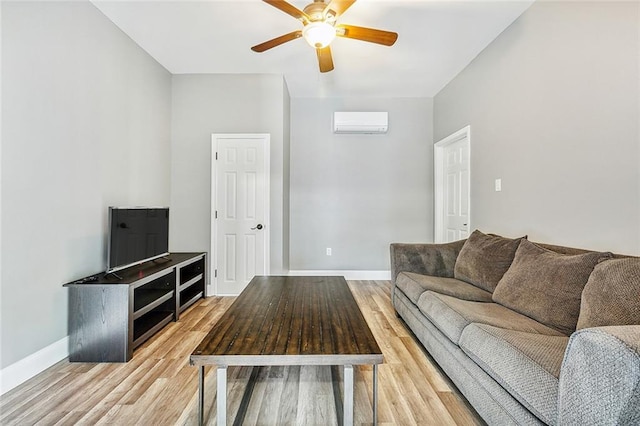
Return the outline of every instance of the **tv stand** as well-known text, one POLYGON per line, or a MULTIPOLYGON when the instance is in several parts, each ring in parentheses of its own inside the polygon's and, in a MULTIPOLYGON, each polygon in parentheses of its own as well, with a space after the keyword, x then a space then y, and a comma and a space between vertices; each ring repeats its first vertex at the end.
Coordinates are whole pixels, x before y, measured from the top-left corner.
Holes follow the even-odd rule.
POLYGON ((150 261, 128 268, 119 270, 118 274, 106 272, 65 284, 69 289, 69 358, 71 362, 126 362, 132 358, 134 350, 169 323, 178 320, 181 313, 204 296, 207 278, 205 253, 172 253, 165 257, 165 262, 150 261))

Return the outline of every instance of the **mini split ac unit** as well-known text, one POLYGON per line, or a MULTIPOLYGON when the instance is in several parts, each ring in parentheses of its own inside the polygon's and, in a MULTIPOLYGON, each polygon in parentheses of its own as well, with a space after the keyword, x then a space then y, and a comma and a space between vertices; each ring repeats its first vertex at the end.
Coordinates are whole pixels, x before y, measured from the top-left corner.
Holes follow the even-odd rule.
POLYGON ((388 129, 388 112, 334 112, 334 119, 333 123, 334 133, 349 134, 373 134, 386 133, 388 129))

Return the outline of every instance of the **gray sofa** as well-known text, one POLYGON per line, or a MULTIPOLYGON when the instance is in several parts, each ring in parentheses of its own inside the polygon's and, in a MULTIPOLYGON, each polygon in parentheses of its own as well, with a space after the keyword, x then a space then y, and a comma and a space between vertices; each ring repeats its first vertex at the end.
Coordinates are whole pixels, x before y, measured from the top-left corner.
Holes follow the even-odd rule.
POLYGON ((534 243, 524 237, 511 239, 475 231, 465 240, 444 244, 391 244, 392 302, 397 313, 485 421, 491 425, 524 424, 576 425, 640 425, 640 258, 534 243))

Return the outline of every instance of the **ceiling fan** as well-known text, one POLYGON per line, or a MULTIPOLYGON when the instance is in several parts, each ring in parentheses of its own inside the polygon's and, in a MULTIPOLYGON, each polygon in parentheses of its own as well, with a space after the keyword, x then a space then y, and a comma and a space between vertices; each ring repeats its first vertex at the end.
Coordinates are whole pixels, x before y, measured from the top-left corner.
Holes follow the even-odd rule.
POLYGON ((316 51, 321 72, 328 72, 334 69, 333 59, 331 53, 330 44, 336 36, 370 42, 387 46, 391 46, 397 41, 398 33, 344 24, 336 24, 337 19, 357 0, 332 0, 327 3, 322 0, 315 0, 301 10, 284 0, 262 0, 267 3, 292 16, 302 22, 303 28, 270 40, 252 47, 251 49, 256 52, 262 52, 287 42, 303 37, 316 51))

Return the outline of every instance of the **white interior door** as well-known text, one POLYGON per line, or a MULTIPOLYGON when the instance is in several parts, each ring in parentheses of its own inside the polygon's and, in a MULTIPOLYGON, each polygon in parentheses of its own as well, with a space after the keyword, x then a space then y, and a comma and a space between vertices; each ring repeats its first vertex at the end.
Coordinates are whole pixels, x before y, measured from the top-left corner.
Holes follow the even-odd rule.
POLYGON ((261 134, 252 135, 214 134, 212 138, 212 181, 212 257, 215 261, 213 278, 215 293, 219 295, 238 295, 255 275, 267 275, 269 264, 269 222, 268 218, 269 184, 269 135, 261 134))
POLYGON ((436 242, 448 242, 468 238, 470 226, 470 129, 468 126, 435 144, 435 168, 436 174, 435 179, 436 185, 435 192, 436 196, 435 209, 436 224, 435 228, 436 242))

